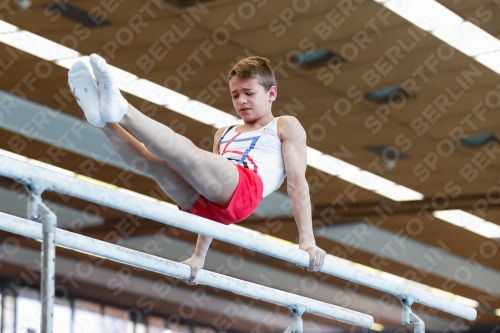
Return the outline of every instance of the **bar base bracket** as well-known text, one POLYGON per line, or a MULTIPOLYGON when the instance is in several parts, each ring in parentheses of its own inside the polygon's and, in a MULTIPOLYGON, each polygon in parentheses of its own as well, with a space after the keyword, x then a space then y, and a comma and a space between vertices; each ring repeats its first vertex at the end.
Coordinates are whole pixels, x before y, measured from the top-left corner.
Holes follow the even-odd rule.
POLYGON ((309 308, 303 305, 295 304, 291 304, 291 305, 287 307, 291 310, 294 316, 293 322, 287 328, 284 333, 303 333, 303 327, 302 314, 309 311, 309 308))
POLYGON ((412 312, 411 307, 414 302, 419 300, 412 296, 402 295, 398 297, 401 302, 403 306, 402 315, 402 321, 403 325, 408 326, 414 324, 414 333, 425 333, 425 323, 417 316, 412 312))

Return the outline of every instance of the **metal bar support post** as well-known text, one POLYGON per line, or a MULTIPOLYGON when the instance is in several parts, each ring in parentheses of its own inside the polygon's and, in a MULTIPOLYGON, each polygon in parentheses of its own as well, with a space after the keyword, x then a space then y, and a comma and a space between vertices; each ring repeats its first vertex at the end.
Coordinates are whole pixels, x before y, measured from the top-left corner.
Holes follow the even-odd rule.
POLYGON ((57 216, 41 201, 41 194, 45 188, 39 184, 31 183, 23 183, 29 192, 28 206, 27 211, 28 219, 42 223, 42 231, 43 233, 41 257, 42 255, 41 280, 41 303, 42 307, 41 318, 41 333, 53 333, 53 313, 55 297, 55 234, 57 226, 57 216))

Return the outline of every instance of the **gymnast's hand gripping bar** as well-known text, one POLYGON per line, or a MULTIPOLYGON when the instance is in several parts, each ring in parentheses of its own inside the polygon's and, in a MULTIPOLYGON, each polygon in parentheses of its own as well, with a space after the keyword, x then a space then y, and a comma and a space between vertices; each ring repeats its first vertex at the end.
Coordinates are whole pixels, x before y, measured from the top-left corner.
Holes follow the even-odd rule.
MULTIPOLYGON (((279 243, 252 232, 229 226, 224 225, 156 203, 129 194, 104 187, 7 157, 0 156, 0 174, 19 181, 25 184, 36 180, 37 183, 43 183, 46 190, 51 190, 116 209, 183 229, 215 238, 242 247, 278 258, 303 266, 308 266, 310 258, 308 253, 297 248, 279 243)), ((473 308, 414 287, 382 277, 326 258, 322 271, 327 274, 348 280, 391 294, 400 299, 404 298, 411 299, 415 302, 470 320, 474 320, 478 312, 473 308)))

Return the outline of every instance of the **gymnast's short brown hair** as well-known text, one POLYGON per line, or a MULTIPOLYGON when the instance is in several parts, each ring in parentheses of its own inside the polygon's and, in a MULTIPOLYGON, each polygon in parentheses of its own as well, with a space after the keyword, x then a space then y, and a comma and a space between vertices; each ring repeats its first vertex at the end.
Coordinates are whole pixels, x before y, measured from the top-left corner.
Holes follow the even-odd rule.
POLYGON ((258 56, 253 56, 241 60, 236 63, 228 73, 228 78, 230 81, 233 76, 236 76, 241 79, 254 78, 258 79, 259 83, 264 87, 265 91, 268 91, 270 87, 277 85, 275 76, 273 71, 270 65, 270 60, 266 58, 258 56))

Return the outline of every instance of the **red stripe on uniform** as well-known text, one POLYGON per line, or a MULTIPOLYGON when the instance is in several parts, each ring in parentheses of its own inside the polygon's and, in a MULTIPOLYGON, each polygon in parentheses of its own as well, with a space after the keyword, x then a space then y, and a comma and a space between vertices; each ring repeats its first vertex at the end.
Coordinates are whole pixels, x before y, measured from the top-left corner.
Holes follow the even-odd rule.
MULTIPOLYGON (((223 151, 221 155, 225 153, 226 151, 226 150, 231 142, 232 141, 228 141, 230 142, 227 142, 223 151)), ((233 140, 241 134, 242 133, 237 133, 234 137, 229 140, 232 140, 233 140)))

